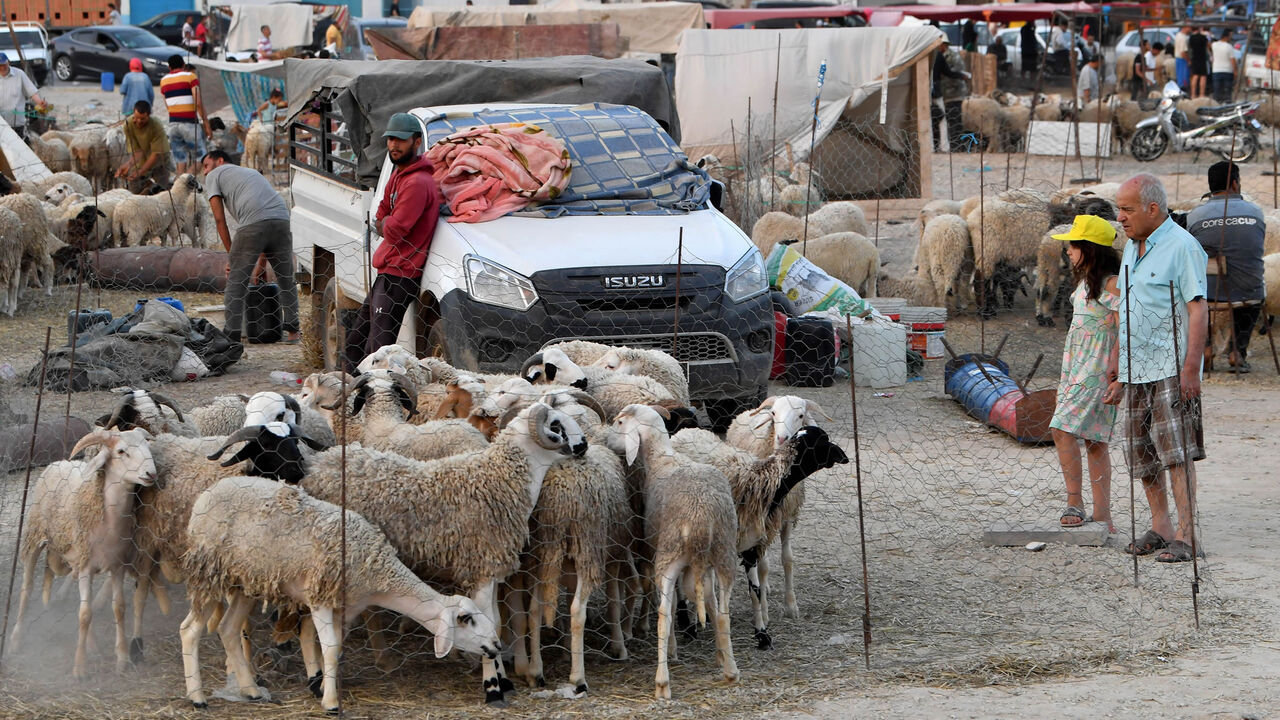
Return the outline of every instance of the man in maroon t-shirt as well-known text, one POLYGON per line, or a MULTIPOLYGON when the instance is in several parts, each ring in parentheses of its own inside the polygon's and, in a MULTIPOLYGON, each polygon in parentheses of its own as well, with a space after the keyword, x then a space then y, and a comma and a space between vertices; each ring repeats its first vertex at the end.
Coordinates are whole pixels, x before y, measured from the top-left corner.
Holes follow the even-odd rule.
POLYGON ((417 297, 429 248, 439 214, 441 195, 432 175, 433 165, 421 154, 423 142, 422 127, 416 118, 406 113, 397 113, 391 117, 384 133, 389 158, 395 167, 388 181, 376 214, 376 229, 383 239, 372 257, 372 266, 378 273, 353 325, 347 334, 345 351, 346 371, 354 373, 357 365, 370 353, 386 345, 394 344, 410 302, 417 297))

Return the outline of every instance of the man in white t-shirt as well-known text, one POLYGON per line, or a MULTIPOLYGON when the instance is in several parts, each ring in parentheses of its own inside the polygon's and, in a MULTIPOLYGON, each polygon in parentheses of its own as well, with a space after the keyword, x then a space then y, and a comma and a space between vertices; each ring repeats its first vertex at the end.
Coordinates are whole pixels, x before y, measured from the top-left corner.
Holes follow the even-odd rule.
POLYGON ((1189 90, 1190 73, 1189 54, 1189 42, 1191 34, 1191 26, 1184 25, 1174 37, 1174 52, 1176 72, 1176 83, 1185 90, 1189 90))
POLYGON ((1231 30, 1224 30, 1219 40, 1213 42, 1210 48, 1213 95, 1216 102, 1223 103, 1230 102, 1234 86, 1236 63, 1234 46, 1229 42, 1231 30))
POLYGON ((1156 43, 1149 47, 1144 56, 1144 62, 1146 70, 1145 75, 1148 87, 1155 87, 1156 83, 1156 77, 1157 59, 1162 47, 1161 43, 1156 43))

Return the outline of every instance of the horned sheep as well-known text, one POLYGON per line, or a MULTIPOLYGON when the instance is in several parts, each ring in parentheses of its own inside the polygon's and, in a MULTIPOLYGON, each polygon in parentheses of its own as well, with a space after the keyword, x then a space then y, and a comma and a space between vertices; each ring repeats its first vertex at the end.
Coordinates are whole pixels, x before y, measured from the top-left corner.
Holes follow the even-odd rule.
POLYGON ((86 649, 91 621, 91 584, 95 573, 110 573, 116 634, 115 650, 117 671, 123 671, 131 657, 125 640, 123 583, 125 567, 132 559, 136 487, 152 487, 158 481, 145 430, 121 432, 98 430, 80 439, 71 452, 72 457, 94 446, 102 449, 84 460, 59 461, 44 469, 33 491, 33 499, 20 549, 24 572, 12 647, 19 645, 23 620, 39 555, 43 551, 46 557, 45 600, 47 605, 49 581, 54 574, 75 573, 79 588, 79 633, 72 676, 85 678, 86 649))
MULTIPOLYGON (((200 679, 199 640, 217 602, 229 599, 218 629, 241 695, 253 699, 263 697, 239 636, 255 599, 306 605, 323 655, 321 707, 332 713, 338 709, 337 681, 338 661, 347 624, 370 606, 384 607, 413 618, 433 633, 435 656, 442 657, 454 648, 495 658, 501 650, 494 616, 488 615, 468 597, 442 595, 417 578, 400 560, 382 532, 360 515, 312 497, 302 491, 259 478, 235 477, 223 479, 196 499, 187 529, 191 547, 183 560, 193 606, 180 627, 187 697, 197 709, 208 706, 200 679)), ((308 677, 313 675, 314 651, 307 666, 308 677)), ((306 637, 302 647, 315 647, 306 637)))
POLYGON ((631 404, 652 404, 667 403, 678 405, 673 394, 663 385, 650 377, 619 372, 595 365, 580 366, 575 363, 558 347, 552 346, 529 358, 521 369, 521 376, 535 385, 556 382, 585 390, 590 395, 602 406, 606 418, 612 418, 624 407, 631 404))
POLYGON ((177 180, 170 191, 148 196, 131 196, 120 203, 115 210, 112 225, 112 233, 118 246, 123 247, 147 244, 152 238, 157 237, 166 245, 177 240, 182 221, 179 209, 185 209, 190 196, 200 192, 200 186, 192 174, 182 174, 177 180))
POLYGON ((387 370, 370 370, 359 377, 353 385, 345 438, 347 442, 362 442, 366 447, 398 454, 419 460, 431 460, 483 448, 488 444, 483 434, 464 419, 433 420, 422 424, 411 424, 405 420, 417 411, 416 389, 407 377, 387 370))

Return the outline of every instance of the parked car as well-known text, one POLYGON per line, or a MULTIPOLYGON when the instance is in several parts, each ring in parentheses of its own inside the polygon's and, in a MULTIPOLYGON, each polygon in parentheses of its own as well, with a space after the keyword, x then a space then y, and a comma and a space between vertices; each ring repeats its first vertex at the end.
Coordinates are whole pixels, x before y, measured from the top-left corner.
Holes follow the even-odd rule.
MULTIPOLYGON (((940 28, 955 49, 963 49, 962 36, 964 22, 941 23, 940 28)), ((993 41, 986 22, 974 21, 975 29, 977 33, 977 49, 982 51, 993 41)))
POLYGON ((348 22, 347 26, 343 33, 343 50, 341 54, 344 59, 361 60, 377 60, 373 47, 369 43, 365 34, 367 29, 403 28, 407 26, 407 18, 386 17, 388 18, 351 18, 348 22))
MULTIPOLYGON (((199 12, 190 10, 183 11, 172 11, 159 14, 137 25, 155 35, 169 45, 182 47, 182 28, 187 18, 191 17, 198 23, 201 16, 199 12)), ((212 37, 224 37, 230 25, 230 19, 221 15, 210 15, 217 18, 217 28, 208 28, 212 37)))
MULTIPOLYGON (((21 49, 21 58, 26 61, 33 82, 40 87, 45 83, 49 70, 49 60, 48 37, 43 26, 35 22, 12 22, 13 35, 17 38, 17 47, 21 49)), ((20 56, 15 50, 14 37, 6 31, 0 33, 0 51, 5 52, 15 66, 20 66, 20 56)))
POLYGON ((127 73, 130 60, 137 57, 143 61, 144 70, 156 84, 168 71, 167 59, 173 55, 187 53, 180 47, 169 45, 147 30, 129 26, 91 26, 73 30, 53 40, 51 47, 54 74, 59 80, 68 81, 79 75, 97 75, 104 72, 113 72, 118 79, 127 73))
POLYGON ((1158 27, 1142 28, 1141 35, 1137 29, 1126 32, 1116 44, 1116 57, 1126 54, 1133 54, 1139 51, 1141 41, 1145 39, 1153 45, 1158 42, 1165 46, 1173 41, 1175 34, 1179 31, 1178 27, 1170 26, 1166 27, 1158 27))
MULTIPOLYGON (((1007 50, 1007 57, 1012 66, 1010 72, 1021 73, 1022 69, 1021 34, 1021 28, 1009 28, 998 31, 996 37, 1001 39, 1007 50)), ((1037 29, 1039 52, 1038 57, 1042 62, 1047 52, 1047 39, 1050 32, 1048 27, 1037 29)))

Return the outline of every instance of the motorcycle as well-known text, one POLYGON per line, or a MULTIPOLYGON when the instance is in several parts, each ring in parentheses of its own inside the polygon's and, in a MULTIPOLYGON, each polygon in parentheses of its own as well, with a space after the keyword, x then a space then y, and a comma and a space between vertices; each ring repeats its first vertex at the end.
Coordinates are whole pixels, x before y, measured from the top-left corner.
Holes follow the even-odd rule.
POLYGON ((1247 101, 1212 107, 1198 108, 1197 114, 1204 124, 1193 124, 1176 105, 1176 101, 1184 96, 1176 84, 1170 81, 1163 89, 1157 115, 1140 121, 1129 145, 1134 158, 1144 162, 1156 160, 1171 148, 1174 152, 1190 150, 1215 152, 1225 160, 1237 163, 1247 162, 1254 158, 1259 148, 1258 132, 1262 130, 1262 125, 1253 116, 1261 104, 1256 101, 1247 101))

